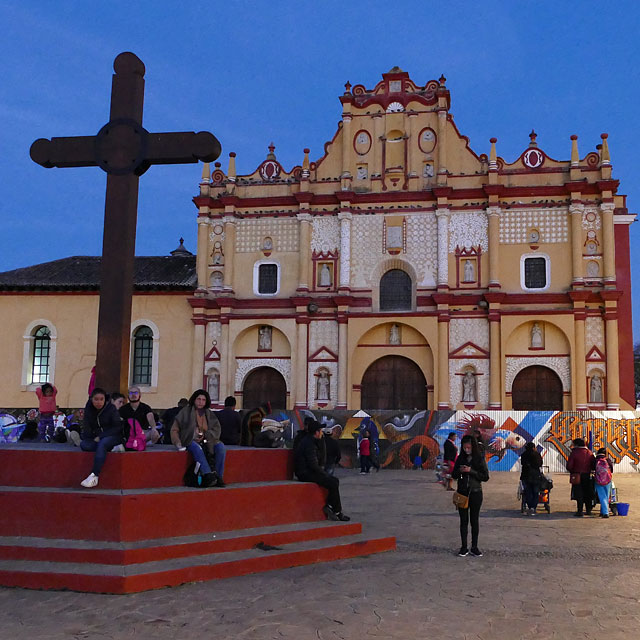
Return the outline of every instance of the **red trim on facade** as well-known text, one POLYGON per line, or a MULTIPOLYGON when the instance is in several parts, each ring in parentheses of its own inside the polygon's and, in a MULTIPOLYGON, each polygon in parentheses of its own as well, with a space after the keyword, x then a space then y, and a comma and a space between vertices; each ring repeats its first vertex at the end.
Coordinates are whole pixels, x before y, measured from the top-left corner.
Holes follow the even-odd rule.
POLYGON ((636 406, 634 380, 632 316, 631 283, 629 237, 629 225, 614 225, 615 247, 615 263, 617 284, 621 291, 621 295, 618 300, 619 327, 618 336, 619 362, 620 396, 634 408, 636 406))

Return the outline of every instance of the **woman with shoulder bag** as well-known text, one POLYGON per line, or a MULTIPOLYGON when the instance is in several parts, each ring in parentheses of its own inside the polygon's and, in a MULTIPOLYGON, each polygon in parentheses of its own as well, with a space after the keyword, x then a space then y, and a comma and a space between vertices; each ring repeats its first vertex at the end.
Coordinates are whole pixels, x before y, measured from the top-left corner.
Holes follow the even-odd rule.
POLYGON ((468 555, 469 551, 467 544, 469 519, 471 523, 471 555, 479 558, 483 555, 478 546, 479 524, 479 514, 483 499, 482 482, 488 481, 489 475, 485 458, 479 450, 475 438, 470 435, 465 435, 461 442, 461 450, 453 468, 452 477, 457 480, 457 490, 454 496, 454 503, 460 494, 468 497, 466 508, 458 499, 457 505, 460 521, 461 548, 458 555, 462 557, 468 555))
POLYGON ((572 443, 572 450, 567 462, 566 467, 570 474, 570 481, 572 486, 571 499, 577 501, 577 510, 574 515, 577 517, 583 517, 583 507, 586 507, 586 515, 591 515, 593 503, 593 493, 591 481, 591 471, 592 467, 595 463, 595 458, 592 452, 586 447, 585 442, 582 438, 575 438, 572 443))

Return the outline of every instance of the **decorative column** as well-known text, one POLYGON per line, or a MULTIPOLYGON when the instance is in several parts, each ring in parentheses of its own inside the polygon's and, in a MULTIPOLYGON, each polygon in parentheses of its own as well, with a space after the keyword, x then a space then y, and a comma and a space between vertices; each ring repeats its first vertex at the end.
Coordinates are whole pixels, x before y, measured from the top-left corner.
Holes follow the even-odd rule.
POLYGON ((448 246, 449 234, 448 230, 449 214, 449 208, 436 209, 438 239, 437 237, 437 265, 438 263, 437 284, 438 288, 448 288, 448 246))
POLYGON ((236 235, 236 226, 234 216, 225 215, 224 220, 224 231, 225 235, 224 240, 224 290, 233 290, 234 262, 235 245, 236 235))
POLYGON ((611 302, 612 306, 607 306, 605 312, 606 352, 606 364, 607 410, 619 410, 619 362, 618 339, 618 330, 617 307, 615 302, 611 302))
POLYGON ((227 396, 234 395, 235 387, 235 371, 231 371, 230 360, 229 335, 229 319, 221 317, 221 331, 219 348, 220 358, 220 390, 219 395, 222 402, 227 396))
POLYGON ((197 274, 198 288, 205 290, 208 286, 207 270, 209 259, 209 219, 207 215, 200 214, 197 220, 198 225, 197 246, 196 269, 197 274))
POLYGON ((298 290, 309 290, 310 286, 309 270, 311 257, 310 254, 312 224, 312 216, 308 213, 300 213, 296 216, 299 222, 299 262, 298 285, 298 290))
POLYGON ((583 272, 583 242, 582 219, 584 208, 583 204, 574 202, 570 204, 569 209, 571 219, 572 257, 572 286, 582 286, 584 281, 583 272))
POLYGON ((352 215, 350 211, 340 211, 338 217, 340 224, 340 249, 339 288, 350 288, 351 237, 351 225, 352 215))
POLYGON ((415 161, 416 155, 415 150, 417 147, 418 130, 417 132, 418 113, 414 111, 410 111, 408 114, 409 126, 409 140, 407 161, 406 174, 409 178, 419 175, 420 169, 420 165, 415 161))
POLYGON ((374 133, 372 142, 373 150, 373 166, 369 168, 369 173, 371 177, 374 174, 381 174, 382 170, 382 146, 384 143, 380 139, 383 135, 383 129, 384 119, 382 114, 378 113, 373 114, 374 133))
POLYGON ((574 391, 574 401, 576 410, 586 410, 588 401, 587 392, 585 346, 585 322, 586 318, 585 307, 585 302, 589 295, 587 291, 568 292, 574 304, 574 343, 572 369, 574 373, 573 387, 574 391))
POLYGON ((338 317, 339 338, 338 345, 338 401, 335 409, 347 409, 347 390, 348 386, 347 373, 348 349, 348 329, 346 312, 339 312, 338 317))
POLYGON ((449 409, 450 388, 449 390, 449 313, 446 311, 438 315, 438 391, 437 395, 438 401, 437 410, 449 409))
MULTIPOLYGON (((352 133, 351 129, 352 117, 350 113, 343 113, 342 124, 343 122, 342 131, 342 172, 341 177, 351 176, 350 170, 350 164, 352 144, 352 133)), ((345 108, 350 107, 350 105, 345 105, 345 108)))
POLYGON ((500 312, 492 307, 489 314, 490 332, 490 369, 489 392, 489 409, 500 410, 502 407, 502 395, 501 354, 501 336, 500 338, 501 321, 500 312))
POLYGON ((445 108, 438 109, 438 143, 436 147, 438 158, 438 175, 437 184, 446 184, 447 180, 447 167, 446 144, 447 116, 447 112, 445 108))
MULTIPOLYGON (((296 342, 297 346, 296 350, 295 383, 295 408, 305 408, 307 405, 307 350, 308 318, 304 317, 298 317, 296 328, 296 342)), ((297 312, 299 314, 304 312, 297 312)))
POLYGON ((486 210, 486 214, 488 218, 489 261, 489 288, 500 288, 500 278, 499 280, 500 268, 499 256, 500 254, 499 229, 501 210, 500 206, 489 206, 486 210))
POLYGON ((202 388, 204 372, 203 368, 205 341, 205 334, 206 318, 193 318, 194 328, 192 348, 192 376, 191 389, 198 389, 202 388))
POLYGON ((615 260, 614 218, 614 213, 615 205, 611 202, 601 203, 600 207, 602 218, 604 265, 604 280, 605 286, 611 287, 615 287, 616 283, 615 260))

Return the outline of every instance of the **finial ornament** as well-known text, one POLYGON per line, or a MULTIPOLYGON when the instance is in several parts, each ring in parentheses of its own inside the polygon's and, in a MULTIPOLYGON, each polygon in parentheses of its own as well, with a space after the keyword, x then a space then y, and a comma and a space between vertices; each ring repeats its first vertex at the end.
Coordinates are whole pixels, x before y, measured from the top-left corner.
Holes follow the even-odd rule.
POLYGON ((493 137, 490 139, 491 147, 489 161, 489 171, 497 171, 498 168, 497 163, 497 157, 496 146, 497 138, 493 137))
POLYGON ((600 136, 602 140, 601 161, 602 166, 611 166, 611 161, 610 154, 608 144, 608 134, 603 132, 600 136))
POLYGON ((529 146, 532 147, 536 147, 538 146, 537 141, 537 134, 533 128, 531 132, 529 135, 530 139, 530 143, 529 146))
POLYGON ((352 85, 351 84, 349 81, 347 81, 344 86, 345 88, 345 93, 350 93, 352 85))
POLYGON ((571 153, 571 167, 579 167, 579 158, 578 145, 577 141, 579 136, 575 135, 571 135, 572 146, 571 153))

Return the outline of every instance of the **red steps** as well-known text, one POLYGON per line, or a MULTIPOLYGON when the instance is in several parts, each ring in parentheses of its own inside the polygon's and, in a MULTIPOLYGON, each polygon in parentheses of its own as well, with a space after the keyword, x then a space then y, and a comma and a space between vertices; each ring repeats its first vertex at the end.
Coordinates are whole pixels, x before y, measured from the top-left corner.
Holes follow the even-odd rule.
POLYGON ((159 446, 142 453, 109 454, 97 489, 82 489, 78 484, 89 472, 93 455, 60 445, 0 445, 0 512, 11 515, 0 519, 0 585, 47 589, 64 589, 108 593, 129 593, 200 580, 208 580, 380 552, 395 548, 395 538, 362 539, 360 523, 327 522, 322 512, 326 492, 315 484, 292 481, 292 452, 285 450, 228 448, 224 480, 231 484, 225 488, 197 489, 182 487, 182 475, 190 460, 187 454, 159 446), (254 547, 260 541, 283 549, 263 552, 254 547))

